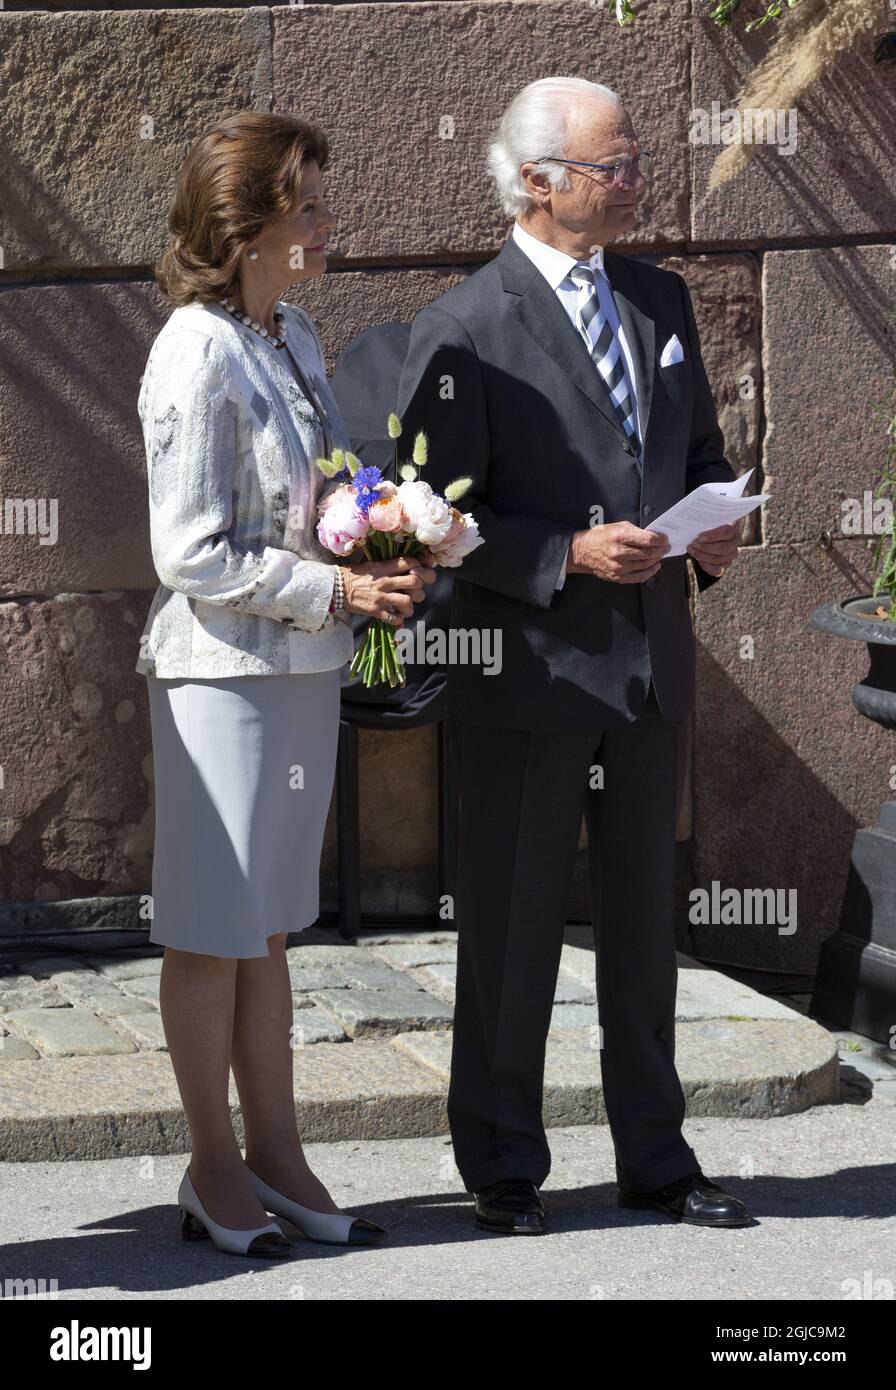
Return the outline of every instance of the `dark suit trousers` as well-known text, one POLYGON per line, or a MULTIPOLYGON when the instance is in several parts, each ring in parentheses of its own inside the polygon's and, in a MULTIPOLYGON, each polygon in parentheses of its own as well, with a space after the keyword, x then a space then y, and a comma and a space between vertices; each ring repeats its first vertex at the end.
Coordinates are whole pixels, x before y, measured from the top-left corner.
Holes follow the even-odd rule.
POLYGON ((673 929, 674 845, 682 728, 663 719, 651 687, 644 710, 634 723, 618 729, 545 733, 460 724, 460 817, 457 884, 458 976, 448 1113, 457 1167, 469 1192, 505 1177, 527 1177, 540 1186, 550 1171, 550 1153, 542 1121, 544 1063, 571 879, 584 813, 589 841, 603 1091, 615 1152, 617 1180, 626 1187, 646 1192, 699 1168, 698 1159, 681 1134, 686 1104, 673 1060, 677 969, 673 929), (603 789, 592 788, 597 765, 603 769, 603 789))

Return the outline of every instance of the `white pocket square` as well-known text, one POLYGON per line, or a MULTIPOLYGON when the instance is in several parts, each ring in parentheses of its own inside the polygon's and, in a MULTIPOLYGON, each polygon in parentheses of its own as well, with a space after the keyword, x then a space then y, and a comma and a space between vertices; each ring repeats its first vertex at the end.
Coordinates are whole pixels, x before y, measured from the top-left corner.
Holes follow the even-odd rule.
POLYGON ((683 348, 677 335, 674 333, 665 346, 662 353, 660 361, 660 365, 664 367, 670 365, 680 362, 684 360, 683 348))

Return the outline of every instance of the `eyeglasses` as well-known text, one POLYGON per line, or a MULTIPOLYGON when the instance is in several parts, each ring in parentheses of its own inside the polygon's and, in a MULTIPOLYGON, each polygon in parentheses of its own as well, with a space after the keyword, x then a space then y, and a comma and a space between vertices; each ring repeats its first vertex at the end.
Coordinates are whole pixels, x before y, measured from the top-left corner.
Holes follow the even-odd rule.
POLYGON ((634 157, 622 155, 617 157, 613 163, 597 163, 546 156, 537 162, 557 162, 589 169, 601 170, 612 173, 612 186, 620 186, 641 175, 648 179, 652 170, 653 150, 643 150, 634 157))

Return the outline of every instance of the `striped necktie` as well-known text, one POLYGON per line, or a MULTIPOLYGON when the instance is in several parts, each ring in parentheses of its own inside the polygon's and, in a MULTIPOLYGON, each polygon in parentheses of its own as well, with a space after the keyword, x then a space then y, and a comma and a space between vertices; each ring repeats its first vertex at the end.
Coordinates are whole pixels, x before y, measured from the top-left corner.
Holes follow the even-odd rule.
POLYGON ((593 359, 607 387, 623 428, 628 437, 636 436, 635 409, 623 352, 617 335, 601 303, 595 279, 595 272, 589 262, 576 264, 570 271, 570 277, 579 289, 575 323, 587 335, 593 359))

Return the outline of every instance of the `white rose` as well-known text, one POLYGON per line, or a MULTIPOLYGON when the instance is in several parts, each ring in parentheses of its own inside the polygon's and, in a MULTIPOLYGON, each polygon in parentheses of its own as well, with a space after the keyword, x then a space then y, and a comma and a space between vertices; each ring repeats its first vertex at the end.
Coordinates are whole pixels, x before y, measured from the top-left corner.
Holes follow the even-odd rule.
POLYGON ((428 484, 419 479, 403 482, 397 490, 405 513, 416 537, 422 543, 428 545, 438 544, 447 534, 452 524, 451 509, 445 499, 436 495, 428 484))

